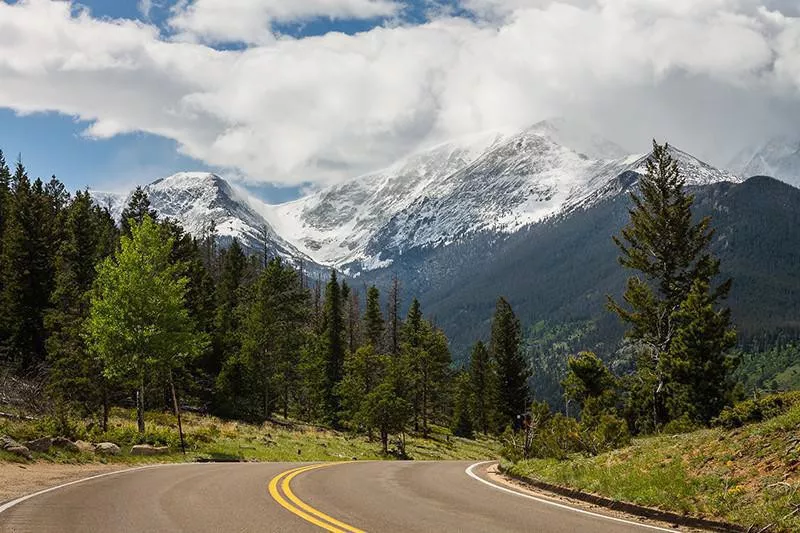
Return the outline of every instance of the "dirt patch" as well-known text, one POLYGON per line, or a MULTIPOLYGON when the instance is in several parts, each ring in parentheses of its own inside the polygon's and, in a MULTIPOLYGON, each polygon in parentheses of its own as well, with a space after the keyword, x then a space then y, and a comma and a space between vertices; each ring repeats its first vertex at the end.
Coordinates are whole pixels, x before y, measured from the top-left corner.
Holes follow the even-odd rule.
POLYGON ((99 474, 130 468, 126 465, 114 464, 105 465, 101 464, 72 465, 41 463, 28 464, 0 463, 0 503, 8 501, 54 486, 99 474))

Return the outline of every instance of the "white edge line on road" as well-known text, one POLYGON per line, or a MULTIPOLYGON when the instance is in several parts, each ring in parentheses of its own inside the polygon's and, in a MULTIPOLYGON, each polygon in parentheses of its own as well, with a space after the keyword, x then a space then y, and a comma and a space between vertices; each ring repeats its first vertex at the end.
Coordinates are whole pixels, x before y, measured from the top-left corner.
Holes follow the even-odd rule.
POLYGON ((676 529, 668 529, 657 526, 627 520, 585 510, 566 505, 513 490, 491 482, 475 474, 474 469, 482 465, 497 462, 495 461, 484 461, 469 466, 465 471, 466 474, 476 480, 498 490, 538 502, 574 512, 612 521, 649 529, 666 532, 675 533, 676 529))
MULTIPOLYGON (((88 481, 109 476, 158 467, 188 465, 196 465, 204 463, 165 463, 161 464, 153 464, 108 472, 76 480, 56 486, 45 489, 10 501, 0 506, 0 514, 17 505, 31 498, 63 488, 88 481)), ((209 465, 214 463, 205 463, 209 465)))

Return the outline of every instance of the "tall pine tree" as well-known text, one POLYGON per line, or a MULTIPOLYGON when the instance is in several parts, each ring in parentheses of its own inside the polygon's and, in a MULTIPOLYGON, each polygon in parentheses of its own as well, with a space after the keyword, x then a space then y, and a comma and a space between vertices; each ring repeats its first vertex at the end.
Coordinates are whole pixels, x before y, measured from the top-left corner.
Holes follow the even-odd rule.
POLYGON ((530 376, 530 369, 523 352, 521 324, 507 301, 501 297, 497 303, 491 329, 491 338, 489 350, 497 370, 498 382, 497 414, 500 427, 513 423, 516 417, 528 409, 529 393, 528 380, 530 376))
POLYGON ((121 215, 121 229, 123 235, 130 236, 131 232, 131 224, 141 224, 147 215, 153 220, 157 220, 157 213, 152 209, 148 195, 141 186, 137 186, 131 196, 121 215))
POLYGON ((115 230, 114 223, 108 212, 95 207, 88 192, 78 192, 66 212, 63 229, 63 240, 56 254, 55 266, 56 270, 54 288, 50 297, 51 307, 44 318, 48 336, 46 344, 50 369, 49 389, 62 408, 77 407, 82 416, 94 414, 102 408, 102 426, 105 430, 108 422, 110 385, 103 375, 99 361, 88 354, 82 333, 89 309, 91 287, 96 275, 95 265, 113 252, 112 241, 109 237, 115 230))
MULTIPOLYGON (((694 222, 691 208, 695 197, 685 192, 685 179, 671 154, 669 145, 660 145, 654 141, 652 154, 647 163, 647 172, 639 181, 639 193, 631 193, 633 207, 630 211, 630 222, 614 240, 621 252, 620 265, 641 273, 628 279, 623 305, 609 298, 609 308, 630 326, 627 336, 642 345, 649 357, 640 359, 639 373, 643 386, 649 388, 652 427, 656 428, 672 417, 668 411, 676 413, 675 402, 669 398, 681 387, 682 378, 671 370, 687 365, 697 368, 705 365, 718 366, 724 359, 717 351, 707 354, 685 349, 679 351, 673 350, 673 343, 684 325, 692 320, 681 307, 692 292, 703 288, 706 292, 703 306, 694 308, 699 312, 709 304, 713 310, 730 290, 731 280, 726 280, 713 287, 714 278, 719 274, 719 261, 708 250, 714 234, 708 217, 694 222)), ((718 350, 725 348, 730 315, 724 311, 720 318, 727 319, 723 327, 709 327, 707 332, 716 336, 708 342, 718 350)), ((716 367, 711 374, 718 376, 725 371, 716 367)))
POLYGON ((5 280, 1 297, 6 317, 6 336, 0 349, 4 358, 16 362, 23 370, 37 367, 45 361, 45 340, 43 320, 49 301, 53 278, 53 251, 57 249, 60 243, 55 233, 57 213, 52 210, 52 199, 48 195, 41 180, 31 183, 20 159, 11 180, 13 185, 9 213, 3 236, 2 259, 5 280))
POLYGON ((488 350, 482 341, 478 341, 473 347, 470 358, 469 373, 469 379, 472 392, 472 401, 471 412, 474 417, 475 425, 478 430, 487 435, 491 429, 494 416, 494 409, 496 401, 497 383, 496 370, 488 350))
POLYGON ((380 307, 380 297, 378 289, 373 285, 367 290, 367 298, 366 309, 364 317, 364 332, 367 343, 373 346, 376 351, 380 351, 383 347, 384 327, 384 321, 380 307))
POLYGON ((324 336, 326 352, 326 378, 325 389, 328 415, 334 426, 338 425, 338 416, 340 409, 340 404, 336 391, 337 386, 343 378, 345 354, 345 320, 343 306, 342 288, 337 278, 336 270, 332 270, 330 279, 326 287, 324 310, 324 336))

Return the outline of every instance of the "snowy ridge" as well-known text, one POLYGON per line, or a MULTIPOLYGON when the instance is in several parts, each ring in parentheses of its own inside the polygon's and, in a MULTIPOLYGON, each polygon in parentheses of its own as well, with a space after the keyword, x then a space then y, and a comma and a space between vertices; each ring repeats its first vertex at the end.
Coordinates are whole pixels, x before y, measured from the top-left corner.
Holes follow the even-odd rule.
MULTIPOLYGON (((512 135, 498 133, 471 144, 447 143, 411 157, 386 170, 331 187, 291 203, 275 206, 267 217, 281 234, 318 262, 339 267, 352 274, 390 265, 396 258, 413 249, 446 246, 478 232, 509 234, 548 218, 592 205, 609 197, 625 192, 634 183, 619 183, 618 176, 643 174, 649 154, 610 157, 625 152, 616 145, 588 132, 576 133, 562 121, 547 121, 512 135), (589 158, 587 151, 603 157, 589 158)), ((738 177, 715 168, 674 147, 672 152, 690 185, 701 185, 723 181, 739 181, 738 177)))
POLYGON ((800 187, 800 138, 784 136, 774 138, 757 147, 744 150, 732 160, 729 166, 736 173, 747 177, 762 175, 776 178, 796 187, 800 187))
MULTIPOLYGON (((648 155, 629 155, 614 143, 562 120, 541 122, 521 132, 493 131, 445 143, 403 159, 386 169, 317 191, 293 202, 276 205, 267 205, 211 173, 178 173, 145 186, 152 206, 161 216, 176 219, 192 236, 206 235, 213 222, 222 241, 238 238, 250 249, 260 250, 264 239, 277 255, 341 269, 347 274, 387 267, 411 251, 451 245, 479 232, 506 235, 555 216, 563 216, 627 192, 645 171, 648 155)), ((737 176, 715 168, 674 147, 672 152, 689 185, 704 185, 724 181, 741 181, 737 176)), ((118 194, 92 193, 99 205, 108 205, 118 219, 127 200, 118 194)))
MULTIPOLYGON (((214 225, 218 237, 223 244, 237 237, 245 247, 255 250, 261 250, 265 238, 272 252, 286 259, 302 259, 308 261, 307 257, 276 233, 266 220, 252 207, 246 192, 234 188, 222 178, 212 173, 200 172, 182 172, 153 182, 143 188, 159 217, 172 219, 178 222, 186 232, 196 237, 204 237, 214 225)), ((109 208, 115 219, 119 220, 130 196, 92 191, 92 196, 97 204, 109 208)))

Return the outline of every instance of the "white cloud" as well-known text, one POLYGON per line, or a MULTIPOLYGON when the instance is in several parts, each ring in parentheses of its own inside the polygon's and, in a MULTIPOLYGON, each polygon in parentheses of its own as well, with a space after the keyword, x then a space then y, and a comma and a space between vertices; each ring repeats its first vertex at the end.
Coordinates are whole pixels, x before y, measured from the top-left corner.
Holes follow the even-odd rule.
POLYGON ((149 18, 153 5, 152 0, 139 0, 137 6, 139 11, 145 18, 149 18))
POLYGON ((395 14, 401 6, 392 0, 181 0, 173 9, 173 15, 169 21, 169 25, 179 32, 179 39, 212 43, 227 42, 268 43, 274 39, 272 28, 273 24, 300 21, 316 17, 327 17, 333 19, 367 19, 390 16, 395 14))
MULTIPOLYGON (((665 137, 698 155, 722 160, 744 143, 795 125, 800 117, 800 22, 788 1, 764 4, 751 0, 513 0, 470 0, 476 12, 505 5, 514 9, 479 16, 477 20, 443 17, 423 25, 382 27, 353 36, 335 33, 304 39, 279 38, 238 51, 219 51, 202 44, 166 39, 156 27, 136 21, 99 19, 65 1, 24 0, 16 4, 0 3, 0 106, 23 112, 58 111, 90 122, 86 135, 105 139, 124 132, 147 132, 175 140, 183 153, 255 180, 289 184, 334 182, 384 165, 416 148, 435 141, 495 127, 523 126, 551 115, 579 113, 623 144, 644 149, 652 136, 665 137)), ((308 2, 279 2, 288 11, 272 11, 251 35, 258 35, 268 20, 298 18, 327 6, 326 16, 355 17, 342 6, 359 4, 355 1, 308 2)))

